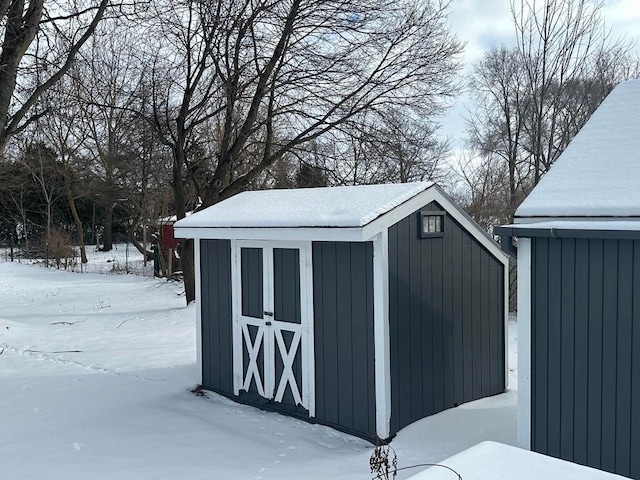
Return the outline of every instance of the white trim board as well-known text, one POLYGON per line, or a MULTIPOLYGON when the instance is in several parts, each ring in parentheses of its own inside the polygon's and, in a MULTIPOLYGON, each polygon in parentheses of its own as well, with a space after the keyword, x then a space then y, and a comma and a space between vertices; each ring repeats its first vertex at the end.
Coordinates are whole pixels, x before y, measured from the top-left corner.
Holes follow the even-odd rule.
POLYGON ((389 316, 388 299, 389 295, 388 276, 388 232, 385 230, 377 235, 373 243, 374 250, 373 255, 374 329, 374 367, 376 411, 376 433, 379 439, 385 440, 389 438, 390 434, 391 404, 390 342, 389 335, 389 316))
POLYGON ((531 444, 531 238, 520 238, 518 246, 518 314, 517 318, 518 324, 518 397, 517 420, 517 443, 519 447, 530 450, 531 444))
POLYGON ((199 239, 194 239, 194 253, 195 275, 195 292, 196 314, 196 351, 197 381, 201 386, 203 382, 203 378, 202 335, 202 302, 201 271, 201 247, 199 239))

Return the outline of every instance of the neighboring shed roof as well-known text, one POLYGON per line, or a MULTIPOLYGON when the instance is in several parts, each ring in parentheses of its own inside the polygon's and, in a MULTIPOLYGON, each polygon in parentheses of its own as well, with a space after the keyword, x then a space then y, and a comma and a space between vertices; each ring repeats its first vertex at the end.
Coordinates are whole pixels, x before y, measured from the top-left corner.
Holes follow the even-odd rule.
POLYGON ((529 217, 631 217, 640 216, 640 79, 620 83, 602 103, 516 212, 517 219, 529 217))
POLYGON ((278 228, 305 227, 362 227, 434 185, 432 181, 415 183, 337 187, 251 191, 238 194, 224 201, 194 214, 176 223, 177 228, 239 228, 262 227, 278 228))

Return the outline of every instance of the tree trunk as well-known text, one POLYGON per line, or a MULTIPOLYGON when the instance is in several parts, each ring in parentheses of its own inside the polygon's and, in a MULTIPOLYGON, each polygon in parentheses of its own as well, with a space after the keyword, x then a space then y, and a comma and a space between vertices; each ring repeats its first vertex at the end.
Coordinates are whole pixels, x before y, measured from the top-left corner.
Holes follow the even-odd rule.
POLYGON ((183 274, 185 289, 186 300, 188 304, 196 299, 195 292, 195 275, 194 252, 194 239, 188 239, 180 241, 180 247, 179 251, 183 274))
POLYGON ((82 222, 78 214, 75 203, 75 200, 72 193, 68 178, 65 177, 65 189, 67 197, 71 211, 76 227, 78 238, 78 242, 80 250, 81 256, 81 263, 84 264, 89 263, 86 255, 86 249, 84 239, 84 235, 82 222))
POLYGON ((113 204, 109 203, 105 209, 105 217, 103 239, 103 247, 100 249, 105 252, 111 251, 113 247, 112 240, 113 209, 113 204))
POLYGON ((143 246, 135 237, 134 232, 134 228, 135 227, 131 226, 128 231, 129 240, 134 246, 143 256, 144 262, 146 267, 146 262, 153 260, 154 252, 146 249, 146 241, 143 246))
MULTIPOLYGON (((182 173, 182 167, 185 161, 184 142, 179 140, 176 144, 173 150, 173 184, 174 198, 176 205, 177 220, 179 220, 186 217, 186 198, 182 173)), ((192 238, 180 241, 179 251, 184 280, 186 300, 187 304, 195 300, 195 278, 194 255, 194 246, 192 238)))

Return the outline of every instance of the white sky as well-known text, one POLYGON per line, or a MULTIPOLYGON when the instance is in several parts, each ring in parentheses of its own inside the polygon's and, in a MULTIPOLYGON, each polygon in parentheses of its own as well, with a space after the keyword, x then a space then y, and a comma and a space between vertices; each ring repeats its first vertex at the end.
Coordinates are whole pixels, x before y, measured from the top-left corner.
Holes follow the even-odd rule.
MULTIPOLYGON (((463 73, 468 74, 471 70, 472 65, 480 59, 485 51, 502 43, 509 45, 514 44, 515 37, 511 19, 509 0, 452 0, 449 17, 452 29, 462 41, 466 42, 463 73)), ((611 28, 614 37, 623 36, 633 39, 640 39, 640 0, 604 0, 603 15, 606 27, 611 28)), ((454 154, 464 148, 464 139, 465 133, 464 116, 471 103, 466 95, 462 95, 448 114, 442 120, 442 135, 451 139, 454 154)))

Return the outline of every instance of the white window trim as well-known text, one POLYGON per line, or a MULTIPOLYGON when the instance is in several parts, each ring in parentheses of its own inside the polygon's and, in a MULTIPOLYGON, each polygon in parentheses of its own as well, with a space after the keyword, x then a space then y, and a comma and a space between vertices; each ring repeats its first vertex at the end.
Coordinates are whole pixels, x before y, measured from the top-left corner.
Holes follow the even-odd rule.
POLYGON ((519 447, 530 450, 531 446, 531 271, 531 239, 522 237, 518 241, 518 312, 517 316, 518 328, 518 397, 517 420, 517 443, 519 447))

